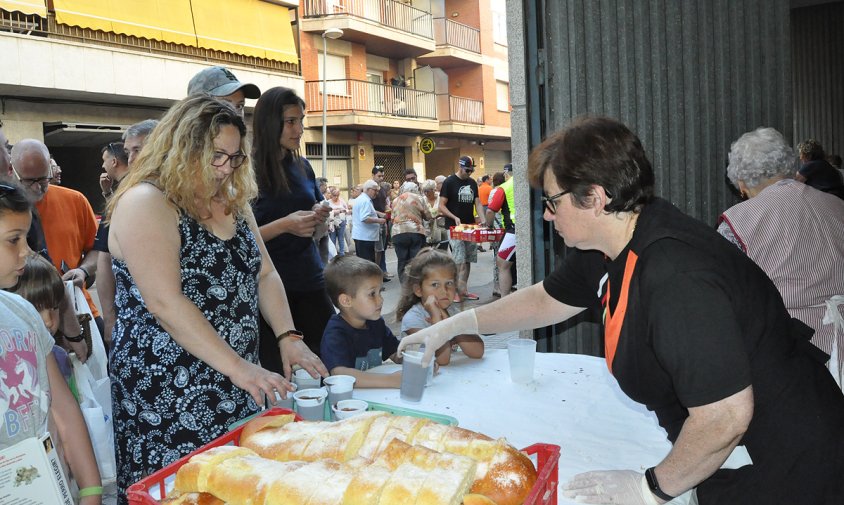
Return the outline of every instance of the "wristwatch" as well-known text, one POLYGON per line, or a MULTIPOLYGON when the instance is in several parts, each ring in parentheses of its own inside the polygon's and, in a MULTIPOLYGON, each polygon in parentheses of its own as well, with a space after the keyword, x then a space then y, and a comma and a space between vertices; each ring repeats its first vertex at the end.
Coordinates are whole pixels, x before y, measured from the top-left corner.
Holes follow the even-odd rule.
POLYGON ((672 501, 675 497, 668 494, 661 490, 659 483, 655 474, 655 467, 650 467, 645 471, 645 475, 646 481, 651 492, 656 496, 661 499, 667 501, 672 501))
POLYGON ((283 339, 287 337, 291 337, 299 340, 303 340, 304 336, 302 332, 297 330, 293 329, 287 331, 280 334, 276 337, 278 343, 280 343, 283 339))
POLYGON ((65 335, 64 338, 69 341, 74 343, 78 343, 83 341, 84 339, 84 332, 79 335, 75 337, 72 337, 65 335))

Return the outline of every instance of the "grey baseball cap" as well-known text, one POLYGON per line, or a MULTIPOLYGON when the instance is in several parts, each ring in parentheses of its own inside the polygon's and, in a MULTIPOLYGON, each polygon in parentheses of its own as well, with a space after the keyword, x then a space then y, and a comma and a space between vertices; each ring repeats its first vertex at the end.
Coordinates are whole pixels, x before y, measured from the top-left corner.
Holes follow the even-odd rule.
POLYGON ((207 93, 212 96, 219 97, 229 96, 239 90, 243 91, 245 98, 255 99, 259 98, 261 94, 260 90, 255 84, 247 84, 241 83, 231 71, 224 67, 220 66, 215 66, 204 69, 195 75, 190 81, 188 87, 188 95, 200 93, 207 93))

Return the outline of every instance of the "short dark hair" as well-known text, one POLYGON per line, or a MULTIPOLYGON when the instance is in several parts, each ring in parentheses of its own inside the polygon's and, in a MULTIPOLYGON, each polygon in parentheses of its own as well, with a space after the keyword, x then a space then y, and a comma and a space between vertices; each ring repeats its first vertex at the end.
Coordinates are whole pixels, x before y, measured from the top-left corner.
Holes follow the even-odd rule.
POLYGON ((504 183, 505 181, 504 173, 502 172, 496 172, 492 177, 492 182, 493 186, 498 186, 504 183))
POLYGON ((18 182, 5 177, 0 177, 0 216, 8 212, 17 213, 31 212, 33 205, 32 201, 27 192, 18 182))
POLYGON ((404 174, 405 176, 410 175, 418 176, 417 175, 417 173, 414 168, 407 168, 406 170, 405 168, 404 174))
POLYGON ((120 164, 124 165, 128 165, 128 155, 124 150, 124 146, 123 142, 112 142, 107 144, 101 149, 101 153, 109 152, 120 164))
POLYGON ((61 303, 65 295, 64 284, 58 271, 49 261, 37 254, 31 254, 26 260, 24 271, 13 291, 28 301, 38 310, 57 308, 61 303))
POLYGON ((574 120, 569 126, 547 138, 531 153, 527 175, 532 185, 541 188, 546 173, 551 173, 562 190, 570 191, 579 206, 586 207, 590 198, 593 184, 604 188, 611 200, 604 208, 609 212, 638 212, 654 198, 654 175, 652 167, 637 136, 620 121, 604 117, 581 117, 574 120))
POLYGON ((376 277, 381 278, 383 273, 377 264, 359 257, 350 255, 335 256, 324 269, 324 274, 327 293, 335 306, 340 310, 339 295, 344 294, 354 296, 359 285, 364 280, 376 277))
POLYGON ((490 176, 488 175, 484 175, 480 178, 480 182, 482 182, 482 183, 487 181, 490 180, 490 176))
POLYGON ((384 167, 381 165, 374 165, 371 172, 373 175, 380 172, 383 173, 384 171, 384 167))

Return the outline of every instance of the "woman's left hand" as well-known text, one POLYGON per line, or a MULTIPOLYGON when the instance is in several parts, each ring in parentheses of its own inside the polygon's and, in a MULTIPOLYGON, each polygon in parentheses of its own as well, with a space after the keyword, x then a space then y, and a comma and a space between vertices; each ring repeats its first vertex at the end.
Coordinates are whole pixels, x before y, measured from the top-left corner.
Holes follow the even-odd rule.
POLYGON ((269 400, 271 404, 275 404, 276 400, 275 393, 277 392, 284 398, 286 398, 286 392, 292 392, 295 388, 292 384, 279 374, 264 369, 259 365, 241 359, 242 363, 237 368, 236 373, 229 376, 233 384, 249 393, 258 406, 263 405, 265 398, 269 400))
POLYGON ((281 340, 280 349, 284 375, 289 380, 292 375, 292 366, 297 365, 308 372, 312 378, 324 377, 328 377, 329 373, 322 362, 308 347, 302 340, 292 337, 286 337, 281 340))

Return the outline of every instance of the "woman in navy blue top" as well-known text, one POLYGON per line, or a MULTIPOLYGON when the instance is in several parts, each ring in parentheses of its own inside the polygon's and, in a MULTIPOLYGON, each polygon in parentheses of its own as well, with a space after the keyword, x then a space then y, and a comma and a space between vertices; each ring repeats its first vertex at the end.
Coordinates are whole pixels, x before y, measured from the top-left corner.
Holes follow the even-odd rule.
MULTIPOLYGON (((304 334, 304 340, 314 353, 319 353, 322 335, 328 319, 334 314, 334 308, 325 290, 322 262, 313 238, 317 226, 325 222, 330 209, 319 204, 323 199, 315 180, 315 174, 309 162, 298 154, 302 135, 305 104, 290 88, 275 87, 262 94, 255 107, 253 123, 253 159, 260 195, 253 204, 253 210, 263 239, 273 262, 284 284, 295 326, 304 334)), ((276 338, 267 325, 262 325, 261 362, 267 369, 280 371, 282 367, 276 338)))

